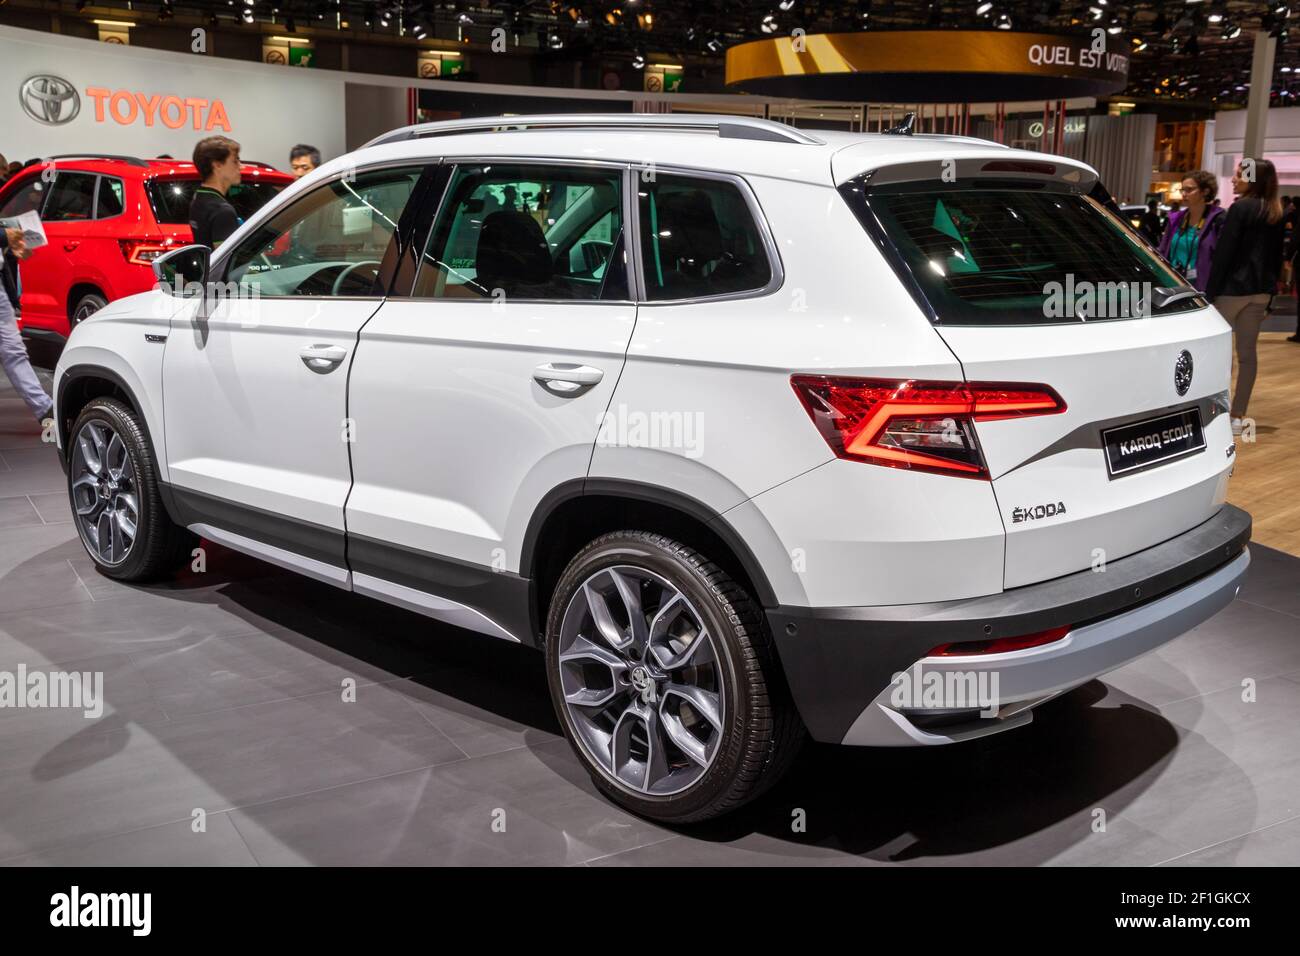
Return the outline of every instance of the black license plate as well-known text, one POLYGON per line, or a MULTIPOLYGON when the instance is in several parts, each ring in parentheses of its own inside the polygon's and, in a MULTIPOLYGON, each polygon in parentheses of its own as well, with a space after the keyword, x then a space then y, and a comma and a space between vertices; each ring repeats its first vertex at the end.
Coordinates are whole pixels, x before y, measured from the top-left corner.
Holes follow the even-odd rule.
POLYGON ((1198 407, 1184 410, 1145 421, 1112 428, 1102 432, 1109 475, 1114 478, 1200 452, 1205 448, 1205 440, 1198 407))

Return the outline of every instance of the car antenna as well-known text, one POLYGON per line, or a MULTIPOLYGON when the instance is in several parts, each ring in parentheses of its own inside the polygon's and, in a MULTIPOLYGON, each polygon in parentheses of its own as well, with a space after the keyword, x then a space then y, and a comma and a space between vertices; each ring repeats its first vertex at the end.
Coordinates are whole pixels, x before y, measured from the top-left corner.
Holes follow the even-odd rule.
POLYGON ((907 112, 901 123, 885 131, 885 135, 904 135, 909 136, 913 135, 914 127, 916 116, 916 112, 907 112))

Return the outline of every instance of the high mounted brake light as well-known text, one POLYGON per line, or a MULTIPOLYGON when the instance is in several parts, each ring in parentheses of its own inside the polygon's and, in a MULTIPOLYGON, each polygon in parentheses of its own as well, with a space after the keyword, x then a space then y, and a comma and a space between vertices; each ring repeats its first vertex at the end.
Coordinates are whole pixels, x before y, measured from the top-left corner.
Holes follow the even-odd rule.
POLYGON ((1056 172, 1056 165, 1049 163, 1036 161, 1014 160, 996 160, 984 164, 981 168, 981 172, 989 173, 998 172, 1054 176, 1056 172))
POLYGON ((988 480, 989 475, 976 440, 974 422, 1062 413, 1067 405, 1051 387, 1036 384, 926 382, 795 375, 790 382, 819 431, 839 458, 988 480))

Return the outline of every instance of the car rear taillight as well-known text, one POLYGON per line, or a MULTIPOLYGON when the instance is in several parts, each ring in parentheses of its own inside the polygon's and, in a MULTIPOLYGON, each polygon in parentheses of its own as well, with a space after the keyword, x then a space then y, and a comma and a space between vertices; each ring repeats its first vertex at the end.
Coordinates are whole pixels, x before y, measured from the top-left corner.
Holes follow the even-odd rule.
POLYGON ((790 381, 805 408, 836 455, 843 459, 984 479, 989 477, 975 435, 974 422, 1063 412, 1067 406, 1049 386, 1032 384, 923 382, 796 375, 790 381))
POLYGON ((1071 631, 1071 626, 1065 625, 1022 636, 941 644, 930 651, 926 657, 986 655, 1024 650, 1057 642, 1065 637, 1071 631))
POLYGON ((123 239, 118 242, 127 261, 133 264, 148 266, 155 259, 178 245, 170 240, 151 240, 123 239))

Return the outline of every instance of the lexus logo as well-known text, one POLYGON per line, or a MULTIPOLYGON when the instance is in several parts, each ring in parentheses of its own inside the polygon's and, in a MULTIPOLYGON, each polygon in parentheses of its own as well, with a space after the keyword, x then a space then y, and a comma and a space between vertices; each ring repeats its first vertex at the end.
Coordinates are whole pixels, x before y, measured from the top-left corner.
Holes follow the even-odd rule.
POLYGON ((79 113, 81 104, 78 92, 69 81, 54 75, 35 75, 24 81, 20 88, 19 97, 22 108, 33 120, 46 125, 62 125, 72 121, 79 113))
POLYGON ((1181 396, 1186 394, 1190 388, 1193 376, 1193 360, 1189 351, 1183 349, 1176 360, 1174 371, 1174 382, 1177 394, 1181 396))

